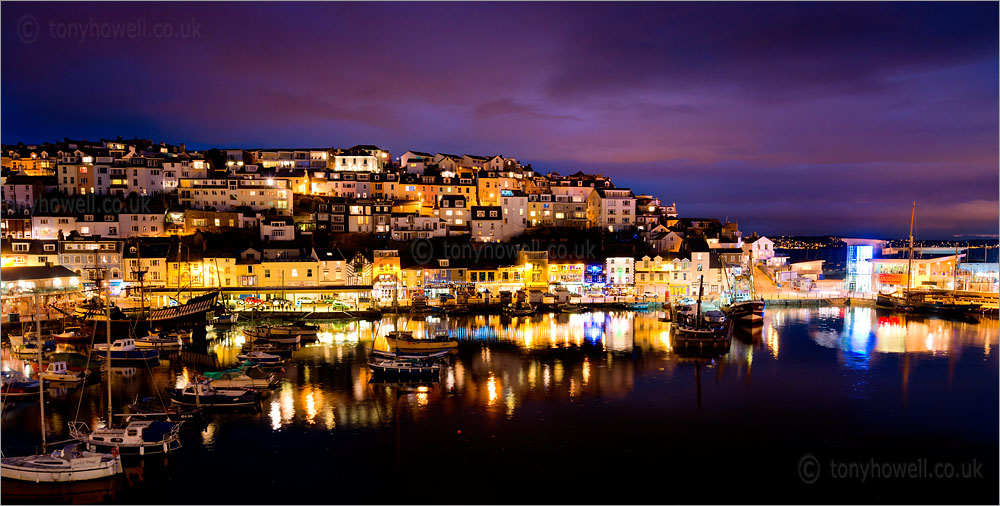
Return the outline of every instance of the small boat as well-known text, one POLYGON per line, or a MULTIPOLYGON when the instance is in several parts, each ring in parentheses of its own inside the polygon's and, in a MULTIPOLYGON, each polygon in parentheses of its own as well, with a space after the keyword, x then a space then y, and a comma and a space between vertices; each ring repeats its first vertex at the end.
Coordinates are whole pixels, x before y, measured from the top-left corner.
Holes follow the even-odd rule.
POLYGON ((282 361, 282 357, 260 351, 249 351, 247 352, 243 352, 237 355, 237 358, 243 361, 252 361, 264 365, 279 365, 282 361))
POLYGON ((13 457, 7 457, 0 460, 0 476, 5 479, 33 482, 37 483, 74 482, 107 478, 123 472, 120 456, 113 453, 99 453, 81 450, 79 445, 72 444, 48 454, 13 457))
POLYGON ((277 325, 270 327, 270 337, 291 336, 298 336, 304 340, 316 340, 319 329, 318 326, 310 324, 297 322, 297 323, 282 325, 277 325))
POLYGON ((383 358, 396 358, 406 360, 426 360, 444 357, 450 353, 452 349, 447 349, 438 351, 422 353, 398 353, 386 350, 371 349, 373 355, 383 358))
POLYGON ((0 393, 5 399, 9 397, 38 397, 40 382, 27 377, 18 371, 10 370, 0 372, 0 393))
POLYGON ((174 403, 182 405, 191 405, 209 408, 228 407, 238 407, 259 406, 261 396, 260 392, 248 389, 218 389, 206 382, 192 382, 183 388, 167 389, 168 395, 174 403))
POLYGON ((299 344, 301 340, 301 334, 292 335, 281 333, 273 333, 273 327, 262 327, 255 329, 244 329, 244 335, 248 338, 255 342, 262 342, 280 344, 299 344))
POLYGON ((66 362, 50 362, 43 371, 39 372, 39 377, 43 380, 47 382, 78 383, 85 381, 90 374, 90 370, 76 371, 72 371, 67 368, 66 362))
POLYGON ((443 351, 448 351, 457 347, 457 341, 451 339, 446 336, 431 338, 415 338, 411 332, 407 331, 393 331, 388 333, 385 339, 387 346, 387 351, 394 354, 415 355, 433 353, 443 351))
POLYGON ((222 315, 221 315, 215 319, 214 324, 219 326, 232 325, 236 323, 239 317, 238 313, 227 313, 222 315))
POLYGON ((368 361, 368 365, 375 375, 380 374, 390 376, 433 376, 439 374, 442 365, 438 361, 416 360, 410 360, 394 358, 384 358, 370 357, 368 361))
POLYGON ((137 349, 133 338, 128 338, 124 339, 118 339, 113 342, 109 350, 106 343, 99 343, 94 345, 94 353, 104 361, 110 356, 110 361, 119 361, 123 362, 136 361, 142 362, 155 361, 159 359, 159 351, 155 349, 137 349))
POLYGON ((504 314, 510 316, 529 316, 535 314, 535 309, 528 305, 521 305, 519 306, 506 306, 502 309, 504 314))
MULTIPOLYGON (((39 353, 38 340, 29 335, 23 336, 11 335, 9 338, 11 345, 11 354, 18 358, 30 358, 37 357, 39 353)), ((41 349, 42 353, 54 351, 56 343, 54 339, 42 341, 41 349)))
POLYGON ((129 421, 142 419, 161 420, 172 422, 178 422, 196 419, 201 416, 201 408, 194 406, 176 405, 164 406, 160 403, 160 399, 152 397, 145 397, 129 405, 129 412, 125 421, 129 421))
POLYGON ((447 308, 445 312, 450 316, 459 315, 467 315, 471 313, 471 311, 469 307, 465 305, 455 305, 457 306, 447 308))
POLYGON ((134 420, 129 422, 122 428, 95 428, 92 432, 84 422, 77 421, 69 422, 69 430, 71 437, 85 443, 90 451, 110 451, 115 448, 123 455, 143 455, 163 453, 167 453, 178 450, 181 446, 179 435, 180 422, 171 422, 152 420, 134 420))
POLYGON ((626 308, 630 310, 638 311, 642 311, 650 309, 650 303, 646 302, 634 302, 626 304, 626 308))
POLYGON ((83 341, 88 339, 91 337, 89 333, 82 332, 81 328, 77 326, 72 326, 68 327, 65 327, 64 332, 51 335, 58 342, 70 342, 83 341))
POLYGON ((161 335, 150 332, 149 335, 135 339, 135 346, 138 348, 150 348, 169 351, 174 350, 179 350, 183 348, 183 340, 179 337, 170 337, 165 335, 161 335))
POLYGON ((86 354, 75 352, 56 352, 47 356, 48 360, 56 362, 65 362, 69 371, 79 371, 88 370, 92 372, 96 372, 101 370, 101 362, 97 360, 93 360, 91 356, 86 354))
POLYGON ((264 371, 258 363, 247 360, 238 367, 223 371, 207 372, 203 375, 210 380, 210 385, 216 389, 222 390, 233 389, 258 389, 263 390, 271 388, 277 384, 278 379, 274 373, 264 371))

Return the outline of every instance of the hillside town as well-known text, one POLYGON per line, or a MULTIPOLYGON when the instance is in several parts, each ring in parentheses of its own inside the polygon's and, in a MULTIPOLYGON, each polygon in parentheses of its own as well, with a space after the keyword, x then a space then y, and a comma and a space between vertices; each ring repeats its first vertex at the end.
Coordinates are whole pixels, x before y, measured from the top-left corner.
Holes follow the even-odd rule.
MULTIPOLYGON (((333 148, 187 150, 184 144, 118 138, 95 141, 65 139, 51 144, 3 146, 2 232, 4 312, 19 310, 18 294, 43 285, 66 292, 93 290, 101 278, 123 305, 169 306, 206 292, 220 291, 220 300, 234 309, 255 306, 329 309, 335 302, 359 309, 452 297, 498 297, 502 292, 599 299, 664 301, 703 294, 711 299, 735 290, 736 278, 756 271, 756 291, 792 294, 819 288, 878 291, 878 280, 899 282, 876 269, 872 282, 824 283, 823 260, 794 263, 775 253, 772 240, 740 231, 736 222, 682 215, 676 205, 638 190, 616 186, 608 176, 578 172, 570 175, 539 171, 510 157, 408 151, 397 157, 374 145, 333 148)), ((957 257, 937 259, 923 281, 948 285, 957 257)), ((898 273, 899 265, 887 261, 886 272, 898 273)))

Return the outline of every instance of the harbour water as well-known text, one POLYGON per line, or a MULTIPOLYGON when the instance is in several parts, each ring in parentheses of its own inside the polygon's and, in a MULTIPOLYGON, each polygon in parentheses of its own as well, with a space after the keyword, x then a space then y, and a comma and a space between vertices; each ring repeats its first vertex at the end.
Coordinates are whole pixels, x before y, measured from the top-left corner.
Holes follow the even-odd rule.
MULTIPOLYGON (((30 497, 4 482, 2 502, 235 503, 303 503, 688 502, 996 502, 998 498, 998 327, 996 319, 957 321, 896 315, 865 307, 768 309, 759 332, 737 334, 728 352, 718 356, 686 357, 672 350, 669 328, 656 311, 562 314, 503 320, 498 316, 455 317, 447 321, 398 319, 397 325, 418 333, 445 325, 460 344, 436 383, 405 384, 374 382, 365 363, 373 333, 384 334, 395 322, 322 322, 319 340, 296 351, 281 373, 282 380, 259 412, 217 413, 182 427, 183 449, 172 455, 128 462, 125 475, 110 485, 63 491, 54 496, 30 497), (872 476, 896 464, 955 470, 954 476, 872 476), (849 473, 868 466, 866 477, 849 473)), ((116 412, 138 396, 156 395, 203 372, 232 366, 243 339, 239 327, 219 333, 217 340, 168 356, 154 367, 113 368, 116 412)), ((67 423, 77 417, 94 427, 106 414, 106 386, 96 381, 81 389, 50 389, 46 409, 49 442, 68 438, 67 423)), ((29 453, 40 443, 38 399, 4 400, 1 439, 5 456, 29 453)), ((4 349, 3 367, 24 370, 32 363, 11 358, 4 349)))

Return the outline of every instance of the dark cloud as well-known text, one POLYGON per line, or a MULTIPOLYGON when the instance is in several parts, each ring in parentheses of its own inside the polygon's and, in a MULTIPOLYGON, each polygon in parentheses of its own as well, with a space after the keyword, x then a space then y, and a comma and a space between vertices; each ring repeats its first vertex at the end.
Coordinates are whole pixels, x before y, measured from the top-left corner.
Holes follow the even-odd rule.
POLYGON ((996 233, 998 185, 998 6, 994 3, 361 3, 7 3, 0 5, 0 51, 6 70, 1 83, 3 142, 124 135, 161 138, 194 146, 343 146, 374 142, 400 154, 408 149, 512 155, 543 170, 600 170, 627 185, 678 203, 683 212, 724 215, 765 233, 894 233, 899 214, 916 198, 924 229, 937 235, 996 233), (137 21, 181 27, 200 24, 197 38, 69 39, 50 30, 75 24, 121 24, 137 21), (42 29, 35 40, 26 41, 17 24, 28 15, 42 29))

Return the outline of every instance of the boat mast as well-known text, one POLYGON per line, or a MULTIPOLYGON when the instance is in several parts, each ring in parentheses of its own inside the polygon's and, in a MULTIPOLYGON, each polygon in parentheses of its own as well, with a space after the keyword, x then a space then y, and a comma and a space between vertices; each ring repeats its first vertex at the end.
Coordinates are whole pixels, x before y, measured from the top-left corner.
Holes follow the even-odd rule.
POLYGON ((42 443, 42 451, 45 452, 46 438, 44 400, 44 380, 42 376, 43 366, 43 343, 41 331, 41 325, 40 298, 38 293, 34 293, 36 333, 36 343, 38 351, 38 373, 39 389, 40 411, 40 427, 42 443))
MULTIPOLYGON (((106 338, 107 350, 108 380, 108 415, 107 428, 111 428, 113 417, 112 384, 112 368, 111 313, 111 303, 110 288, 105 291, 107 299, 106 306, 106 338)), ((103 282, 103 270, 101 273, 103 282)))
POLYGON ((915 209, 915 200, 911 210, 911 218, 909 238, 909 246, 907 272, 907 281, 906 296, 908 298, 912 283, 912 278, 911 274, 913 255, 913 245, 914 239, 913 232, 915 209))
POLYGON ((703 292, 703 281, 704 275, 701 275, 699 279, 699 290, 697 302, 696 324, 696 328, 701 328, 701 308, 703 292))

